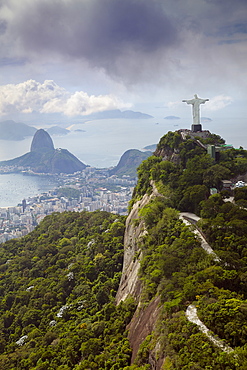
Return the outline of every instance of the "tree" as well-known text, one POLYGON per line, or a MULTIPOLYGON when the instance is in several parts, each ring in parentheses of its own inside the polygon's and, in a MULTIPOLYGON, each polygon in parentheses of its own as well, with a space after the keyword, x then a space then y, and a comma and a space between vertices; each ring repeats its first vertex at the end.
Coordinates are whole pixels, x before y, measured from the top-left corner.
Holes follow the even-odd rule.
POLYGON ((206 169, 203 175, 203 182, 208 188, 212 187, 216 187, 219 190, 221 190, 222 186, 222 180, 225 179, 229 179, 231 176, 231 171, 227 168, 219 164, 216 164, 210 167, 211 168, 206 169))
POLYGON ((201 209, 200 214, 202 218, 214 218, 220 211, 222 205, 224 204, 221 194, 217 193, 212 195, 206 200, 201 201, 200 205, 201 209))
POLYGON ((193 212, 197 214, 199 214, 200 210, 200 202, 207 199, 208 194, 208 190, 206 186, 204 185, 195 185, 187 188, 184 193, 183 197, 180 202, 178 206, 178 208, 182 211, 193 212))

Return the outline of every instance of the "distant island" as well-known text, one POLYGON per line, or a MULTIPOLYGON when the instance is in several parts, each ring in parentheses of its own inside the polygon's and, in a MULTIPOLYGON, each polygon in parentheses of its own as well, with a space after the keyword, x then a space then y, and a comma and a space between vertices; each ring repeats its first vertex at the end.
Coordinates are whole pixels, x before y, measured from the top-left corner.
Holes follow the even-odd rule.
POLYGON ((170 115, 172 116, 168 116, 164 117, 164 119, 171 120, 179 120, 180 118, 181 117, 174 116, 170 115))
POLYGON ((37 129, 31 126, 29 126, 23 123, 18 123, 12 120, 8 120, 0 122, 0 140, 11 140, 18 141, 23 140, 27 137, 29 136, 33 136, 37 130, 37 129))
POLYGON ((14 159, 0 162, 0 166, 13 166, 17 168, 21 167, 25 169, 31 170, 36 173, 48 173, 52 174, 59 173, 65 173, 70 174, 85 169, 87 166, 78 159, 66 149, 55 149, 51 138, 48 132, 42 129, 36 131, 32 141, 30 152, 23 155, 14 159))
POLYGON ((67 135, 70 131, 70 130, 63 128, 59 126, 53 126, 51 127, 46 129, 47 132, 51 135, 60 135, 58 136, 67 135))
MULTIPOLYGON (((20 141, 25 139, 26 138, 34 135, 37 130, 37 128, 28 125, 24 123, 18 122, 16 122, 12 120, 8 120, 0 122, 0 140, 16 141, 20 141)), ((71 131, 69 130, 61 127, 56 125, 57 126, 52 126, 46 129, 47 132, 51 135, 65 135, 67 134, 71 131)))
POLYGON ((137 112, 130 110, 120 111, 122 110, 117 109, 115 110, 111 110, 95 113, 88 116, 85 116, 90 120, 109 119, 118 119, 116 118, 123 119, 149 119, 153 118, 153 116, 141 112, 137 112))
POLYGON ((203 123, 207 122, 211 122, 213 120, 211 118, 207 117, 201 117, 201 122, 205 122, 203 123))

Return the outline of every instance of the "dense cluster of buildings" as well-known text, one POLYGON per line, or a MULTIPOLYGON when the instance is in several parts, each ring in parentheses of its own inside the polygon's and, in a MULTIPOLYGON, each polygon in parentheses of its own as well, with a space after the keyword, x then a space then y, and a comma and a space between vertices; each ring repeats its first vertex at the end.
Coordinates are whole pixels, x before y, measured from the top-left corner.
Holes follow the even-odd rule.
POLYGON ((13 238, 17 238, 25 235, 34 229, 45 216, 54 212, 73 211, 80 212, 84 210, 89 211, 102 210, 123 215, 127 214, 128 202, 130 201, 134 187, 136 183, 136 179, 132 179, 127 176, 119 177, 115 175, 109 177, 109 171, 96 169, 88 166, 86 169, 71 175, 61 174, 56 176, 60 186, 55 189, 24 200, 15 207, 0 208, 0 243, 1 243, 13 238))

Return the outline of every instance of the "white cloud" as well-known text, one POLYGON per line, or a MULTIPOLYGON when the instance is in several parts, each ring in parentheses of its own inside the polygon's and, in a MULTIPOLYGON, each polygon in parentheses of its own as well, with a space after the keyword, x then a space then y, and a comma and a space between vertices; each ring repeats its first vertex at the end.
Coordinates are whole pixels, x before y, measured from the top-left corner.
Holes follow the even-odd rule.
POLYGON ((17 84, 9 84, 0 86, 0 115, 5 115, 13 113, 31 113, 35 111, 42 113, 61 113, 67 116, 87 115, 93 113, 108 110, 130 107, 130 105, 123 102, 120 99, 113 95, 101 95, 97 96, 93 95, 89 96, 86 92, 78 91, 72 94, 65 89, 59 86, 52 80, 45 80, 44 83, 40 83, 34 80, 30 80, 17 84))
POLYGON ((224 108, 230 104, 232 103, 233 99, 229 96, 221 95, 219 95, 209 99, 205 106, 205 110, 212 111, 216 111, 224 108))
POLYGON ((77 91, 65 99, 57 98, 49 100, 43 107, 41 111, 43 113, 62 113, 67 116, 86 115, 107 110, 117 109, 129 107, 129 105, 125 104, 113 95, 101 95, 97 96, 93 95, 89 96, 86 92, 81 91, 77 91))

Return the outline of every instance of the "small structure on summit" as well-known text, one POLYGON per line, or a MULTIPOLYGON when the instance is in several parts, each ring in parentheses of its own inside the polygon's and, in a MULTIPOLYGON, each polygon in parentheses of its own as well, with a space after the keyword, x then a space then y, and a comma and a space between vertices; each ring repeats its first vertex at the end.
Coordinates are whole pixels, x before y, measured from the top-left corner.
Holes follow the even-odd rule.
POLYGON ((200 132, 202 131, 202 127, 200 123, 200 106, 201 104, 205 104, 206 101, 209 101, 209 99, 204 99, 198 98, 197 94, 195 94, 194 97, 194 99, 186 100, 182 100, 182 102, 186 102, 187 104, 191 104, 192 106, 193 123, 191 127, 191 131, 194 132, 200 132))

